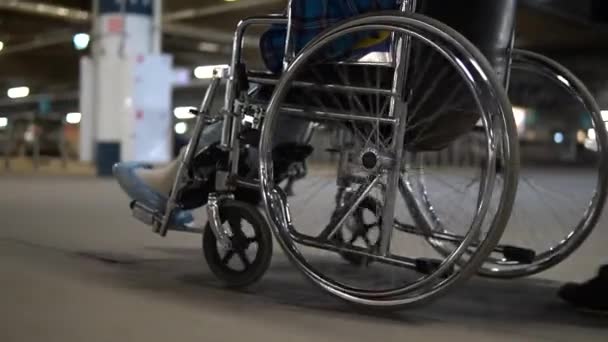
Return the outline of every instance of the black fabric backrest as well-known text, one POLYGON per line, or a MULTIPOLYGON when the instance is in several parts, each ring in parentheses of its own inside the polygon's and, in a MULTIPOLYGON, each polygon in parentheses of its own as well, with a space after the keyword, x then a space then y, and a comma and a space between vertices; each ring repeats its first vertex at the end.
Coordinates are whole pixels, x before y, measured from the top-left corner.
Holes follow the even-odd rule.
MULTIPOLYGON (((472 131, 480 117, 477 105, 459 73, 437 52, 418 41, 413 44, 408 84, 412 91, 409 103, 408 124, 405 141, 406 148, 411 151, 434 151, 441 150, 460 137, 472 131)), ((474 44, 489 60, 502 82, 506 81, 508 62, 508 54, 514 29, 517 0, 418 0, 418 12, 445 23, 462 34, 474 44)), ((372 110, 376 107, 372 100, 376 98, 365 95, 360 96, 358 106, 353 107, 351 98, 321 90, 304 95, 300 88, 288 94, 286 101, 298 106, 315 110, 322 103, 321 109, 340 110, 340 108, 379 114, 372 110)), ((393 79, 394 69, 387 67, 378 67, 367 65, 343 66, 349 76, 349 81, 363 87, 369 87, 368 77, 376 77, 380 80, 372 79, 371 84, 388 89, 393 79)), ((311 82, 326 83, 341 83, 335 64, 317 65, 317 72, 302 71, 303 79, 311 82)), ((364 131, 370 125, 358 125, 359 131, 364 131)), ((390 129, 380 133, 389 137, 390 129)))
POLYGON ((503 81, 507 71, 507 52, 510 45, 515 23, 517 0, 419 0, 419 12, 447 24, 462 34, 481 50, 481 51, 491 63, 503 81))

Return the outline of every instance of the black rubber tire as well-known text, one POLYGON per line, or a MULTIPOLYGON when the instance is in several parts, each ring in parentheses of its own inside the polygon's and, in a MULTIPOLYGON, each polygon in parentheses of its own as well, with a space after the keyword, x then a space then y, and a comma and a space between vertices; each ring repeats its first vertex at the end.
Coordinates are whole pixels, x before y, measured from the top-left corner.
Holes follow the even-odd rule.
MULTIPOLYGON (((273 243, 272 236, 267 222, 263 215, 253 206, 243 202, 232 200, 225 200, 219 208, 222 224, 231 219, 238 219, 246 221, 251 225, 255 233, 255 241, 258 246, 255 257, 243 271, 233 269, 222 262, 222 257, 219 253, 218 249, 217 240, 208 223, 204 230, 202 242, 204 256, 209 267, 213 273, 226 287, 238 289, 252 285, 262 277, 270 266, 273 252, 273 243)), ((234 227, 231 226, 234 233, 234 227)))

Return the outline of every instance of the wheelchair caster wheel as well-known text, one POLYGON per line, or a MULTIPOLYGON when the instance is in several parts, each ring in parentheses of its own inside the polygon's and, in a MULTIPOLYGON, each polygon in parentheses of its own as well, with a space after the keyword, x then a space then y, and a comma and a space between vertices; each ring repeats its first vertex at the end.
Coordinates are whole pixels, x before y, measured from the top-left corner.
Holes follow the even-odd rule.
POLYGON ((243 202, 228 200, 220 205, 219 212, 222 225, 228 224, 231 232, 230 247, 224 247, 218 241, 208 223, 205 228, 202 241, 204 255, 211 271, 229 288, 241 288, 251 285, 260 279, 269 267, 273 251, 272 235, 265 219, 255 207, 243 202))
MULTIPOLYGON (((352 216, 338 232, 333 237, 334 243, 347 248, 351 246, 363 247, 371 253, 376 249, 380 240, 381 214, 381 205, 377 200, 371 197, 366 197, 360 204, 352 216)), ((360 266, 368 265, 372 262, 368 257, 344 251, 339 253, 343 258, 353 265, 360 266)))

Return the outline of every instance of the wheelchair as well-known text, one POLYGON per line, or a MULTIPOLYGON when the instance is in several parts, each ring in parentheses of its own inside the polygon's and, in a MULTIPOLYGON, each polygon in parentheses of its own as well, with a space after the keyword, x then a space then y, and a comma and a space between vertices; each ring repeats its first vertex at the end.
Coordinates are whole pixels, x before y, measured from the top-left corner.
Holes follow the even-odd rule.
POLYGON ((503 20, 498 36, 501 41, 470 42, 465 33, 479 31, 479 26, 467 26, 466 20, 457 20, 446 2, 403 0, 398 11, 382 11, 348 19, 323 32, 300 51, 293 51, 288 33, 283 73, 279 75, 249 70, 242 58, 244 32, 253 25, 291 25, 290 14, 254 17, 241 21, 236 30, 231 65, 217 68, 198 111, 194 131, 181 163, 165 212, 155 212, 133 202, 134 215, 164 237, 172 228, 169 223, 176 209, 189 209, 206 205, 208 223, 204 230, 181 229, 202 234, 204 255, 212 272, 229 287, 241 288, 259 281, 271 263, 274 236, 291 263, 318 287, 336 297, 353 304, 373 308, 400 309, 437 299, 475 274, 503 278, 531 275, 556 265, 575 250, 589 234, 598 219, 605 200, 607 168, 605 153, 608 141, 598 106, 584 85, 564 67, 538 54, 513 49, 514 19, 501 13, 516 1, 502 0, 484 20, 503 20), (588 111, 599 158, 596 186, 583 216, 556 244, 536 249, 506 244, 501 241, 517 200, 520 169, 518 128, 507 92, 512 69, 534 71, 560 83, 588 111), (458 144, 472 146, 471 138, 477 139, 478 161, 461 167, 439 167, 428 164, 428 157, 458 144), (222 123, 222 142, 200 152, 197 145, 205 125, 222 123), (366 42, 357 53, 335 55, 336 46, 352 37, 366 42), (222 82, 226 84, 224 109, 219 113, 211 113, 212 102, 222 82), (257 171, 245 162, 253 158, 260 162, 257 171), (199 169, 214 166, 213 174, 200 174, 199 169), (264 214, 256 207, 261 200, 264 214))

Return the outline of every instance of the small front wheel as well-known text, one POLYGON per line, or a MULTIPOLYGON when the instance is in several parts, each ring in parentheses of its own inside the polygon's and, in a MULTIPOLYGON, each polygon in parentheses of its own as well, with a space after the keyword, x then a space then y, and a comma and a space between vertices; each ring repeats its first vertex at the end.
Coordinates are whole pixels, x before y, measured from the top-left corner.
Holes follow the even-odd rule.
POLYGON ((208 223, 205 228, 202 243, 205 258, 211 270, 228 288, 241 288, 249 286, 258 281, 264 274, 269 267, 273 251, 272 237, 266 220, 256 208, 246 203, 232 200, 226 200, 220 206, 219 211, 222 225, 228 224, 231 234, 229 247, 221 246, 208 223))
MULTIPOLYGON (((379 246, 380 238, 380 232, 382 225, 382 216, 377 214, 381 212, 382 205, 379 201, 372 197, 366 197, 359 205, 351 217, 347 221, 344 228, 340 229, 334 236, 334 240, 337 245, 348 248, 354 246, 358 246, 364 248, 370 253, 374 253, 379 246)), ((358 254, 343 251, 339 253, 346 261, 355 266, 367 266, 373 261, 372 259, 358 254)), ((339 212, 337 208, 336 213, 339 212)))

